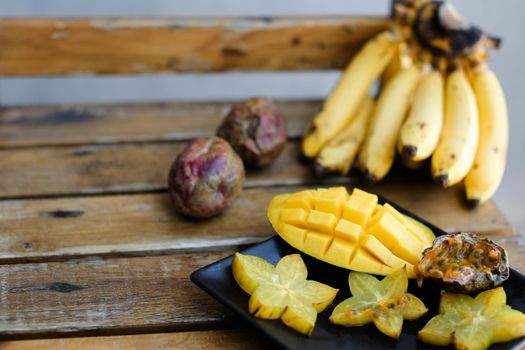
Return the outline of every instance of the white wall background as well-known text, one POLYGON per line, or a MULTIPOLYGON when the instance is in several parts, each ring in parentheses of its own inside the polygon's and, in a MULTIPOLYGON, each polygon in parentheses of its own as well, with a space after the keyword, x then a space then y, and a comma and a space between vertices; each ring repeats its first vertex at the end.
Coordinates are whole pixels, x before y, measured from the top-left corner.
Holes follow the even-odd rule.
MULTIPOLYGON (((337 77, 337 72, 315 72, 311 73, 259 74, 243 74, 235 73, 224 75, 203 74, 197 75, 157 75, 137 77, 5 78, 0 80, 0 105, 66 103, 102 103, 132 101, 187 100, 210 99, 235 99, 258 95, 280 98, 325 97, 337 77)), ((0 16, 229 16, 284 16, 307 15, 386 15, 389 10, 389 1, 383 0, 186 0, 0 0, 0 16)), ((525 20, 525 0, 457 0, 453 2, 462 13, 488 31, 504 38, 502 49, 494 53, 490 63, 498 75, 507 94, 510 114, 511 139, 508 165, 504 181, 496 196, 496 201, 520 232, 525 232, 525 214, 522 203, 525 196, 525 187, 522 183, 525 177, 525 118, 521 116, 525 111, 525 99, 523 84, 525 76, 525 20)))

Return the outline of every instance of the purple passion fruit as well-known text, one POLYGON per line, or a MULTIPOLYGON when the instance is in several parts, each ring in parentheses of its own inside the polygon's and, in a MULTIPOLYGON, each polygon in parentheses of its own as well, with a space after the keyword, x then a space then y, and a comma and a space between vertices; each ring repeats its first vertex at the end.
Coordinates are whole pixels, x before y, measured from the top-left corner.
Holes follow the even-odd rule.
POLYGON ((502 284, 509 276, 509 266, 506 252, 502 247, 487 239, 480 239, 474 234, 462 232, 440 236, 435 239, 432 246, 424 250, 422 256, 415 269, 419 285, 425 279, 432 280, 449 292, 464 293, 470 293, 488 289, 502 284))
POLYGON ((245 174, 244 168, 241 160, 228 143, 222 139, 216 137, 195 140, 185 147, 176 159, 171 167, 168 179, 168 188, 176 210, 182 214, 197 218, 207 218, 219 214, 232 204, 242 191, 245 174))
POLYGON ((268 99, 262 98, 253 98, 242 103, 234 104, 229 113, 218 128, 217 135, 227 140, 240 156, 246 166, 261 167, 268 165, 275 160, 284 148, 286 141, 286 122, 284 118, 268 99))

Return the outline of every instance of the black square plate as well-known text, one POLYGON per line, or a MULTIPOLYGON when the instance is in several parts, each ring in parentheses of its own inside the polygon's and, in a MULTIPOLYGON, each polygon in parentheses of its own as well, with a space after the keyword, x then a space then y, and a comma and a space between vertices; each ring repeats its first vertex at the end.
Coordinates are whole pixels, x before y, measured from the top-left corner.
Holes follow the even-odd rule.
MULTIPOLYGON (((283 256, 294 253, 300 253, 308 269, 308 278, 325 283, 340 290, 332 305, 319 314, 313 333, 310 337, 304 336, 287 327, 279 320, 258 320, 248 313, 249 295, 238 286, 231 273, 232 256, 218 261, 196 271, 191 276, 191 280, 250 324, 283 348, 304 350, 313 349, 327 350, 332 349, 364 349, 368 350, 399 349, 444 349, 440 347, 428 345, 416 339, 417 331, 423 328, 429 319, 437 313, 440 291, 427 282, 420 290, 411 279, 408 291, 420 298, 429 309, 428 315, 416 321, 404 321, 402 333, 398 341, 393 340, 379 332, 373 324, 357 327, 344 327, 331 324, 328 319, 335 305, 350 296, 348 284, 348 270, 333 266, 311 257, 296 250, 279 237, 276 236, 242 251, 243 254, 257 255, 275 265, 283 256)), ((517 310, 525 311, 525 276, 512 269, 509 278, 503 285, 507 295, 507 303, 517 310)), ((436 236, 445 234, 445 232, 389 201, 380 198, 381 203, 388 202, 402 212, 424 223, 433 230, 436 236)), ((521 338, 510 342, 495 344, 489 349, 516 349, 525 343, 525 339, 521 338)))

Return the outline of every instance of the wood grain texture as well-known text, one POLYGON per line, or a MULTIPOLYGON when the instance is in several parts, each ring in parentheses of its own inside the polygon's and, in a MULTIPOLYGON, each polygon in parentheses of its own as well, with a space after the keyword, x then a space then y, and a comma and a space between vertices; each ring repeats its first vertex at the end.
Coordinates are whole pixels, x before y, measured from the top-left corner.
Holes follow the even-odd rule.
POLYGON ((510 266, 519 271, 525 274, 525 233, 520 233, 510 237, 489 237, 506 250, 508 254, 510 266))
POLYGON ((288 18, 202 19, 152 18, 97 18, 75 19, 56 18, 42 19, 13 19, 5 18, 0 20, 0 75, 8 76, 81 74, 138 74, 164 72, 212 72, 234 70, 280 70, 339 69, 345 66, 352 55, 367 40, 390 25, 390 19, 342 18, 288 18))
POLYGON ((104 255, 132 254, 136 255, 170 253, 192 250, 203 251, 252 243, 274 235, 266 216, 266 207, 275 194, 286 192, 287 188, 275 189, 246 189, 232 207, 222 215, 205 221, 192 220, 176 214, 167 194, 124 195, 112 196, 37 200, 7 201, 0 202, 0 261, 50 260, 57 257, 85 255, 104 255))
POLYGON ((0 342, 0 350, 37 350, 60 349, 120 349, 133 350, 156 349, 179 349, 198 350, 203 349, 232 350, 243 350, 248 349, 258 350, 269 349, 272 345, 268 341, 253 330, 249 329, 238 329, 234 330, 204 331, 165 333, 112 336, 48 339, 28 340, 10 341, 0 342))
MULTIPOLYGON (((0 198, 112 193, 155 191, 166 189, 169 170, 172 163, 187 143, 182 141, 163 143, 73 146, 64 147, 36 148, 0 150, 0 198)), ((295 141, 287 145, 279 158, 269 167, 262 171, 248 170, 245 187, 309 184, 318 182, 309 169, 298 162, 299 146, 295 141)))
MULTIPOLYGON (((304 187, 283 187, 246 189, 232 207, 222 215, 205 221, 191 220, 175 214, 167 194, 123 195, 52 199, 0 201, 0 262, 46 261, 68 257, 96 255, 116 256, 129 255, 173 254, 188 251, 207 251, 257 242, 274 234, 266 216, 266 208, 271 199, 278 194, 300 190, 304 187)), ((411 191, 399 186, 394 180, 373 189, 438 226, 451 232, 459 230, 476 232, 482 234, 505 235, 511 232, 508 223, 491 202, 473 211, 459 206, 454 191, 444 191, 440 188, 414 184, 411 191)))
MULTIPOLYGON (((138 193, 148 191, 166 191, 166 180, 170 165, 186 143, 182 142, 167 143, 136 145, 108 145, 76 146, 30 149, 12 149, 0 151, 0 198, 21 198, 39 196, 55 196, 91 194, 126 193, 138 193)), ((368 189, 374 192, 381 193, 409 208, 427 208, 422 212, 427 217, 442 217, 448 220, 437 224, 450 231, 468 228, 473 231, 488 232, 496 234, 507 234, 511 232, 510 225, 492 202, 487 203, 476 210, 471 210, 463 205, 463 190, 460 185, 446 191, 430 181, 428 174, 421 172, 400 172, 392 171, 384 181, 368 189)), ((359 184, 358 176, 317 179, 309 168, 298 161, 299 147, 298 142, 289 142, 280 156, 271 166, 263 170, 248 170, 244 188, 300 185, 359 184)))
MULTIPOLYGON (((29 149, 13 149, 0 151, 0 198, 14 198, 38 196, 55 196, 89 194, 128 193, 138 193, 148 191, 164 191, 166 187, 166 179, 171 163, 184 146, 184 142, 135 145, 103 145, 29 149)), ((449 231, 461 229, 499 234, 511 233, 510 225, 491 201, 475 210, 468 209, 463 204, 463 190, 460 185, 446 191, 431 182, 426 173, 392 172, 383 182, 369 188, 371 191, 383 194, 407 208, 416 208, 415 212, 423 214, 425 218, 438 217, 446 218, 445 222, 436 222, 449 231)), ((321 180, 315 177, 310 169, 298 161, 299 147, 298 142, 289 142, 280 157, 269 167, 263 170, 248 170, 245 184, 245 188, 299 185, 356 184, 360 180, 356 176, 344 178, 340 177, 321 180)))
POLYGON ((0 337, 44 336, 53 333, 109 334, 185 330, 199 330, 231 325, 235 319, 231 313, 190 281, 189 276, 192 271, 232 253, 221 252, 149 257, 113 259, 90 258, 63 262, 28 264, 0 265, 0 337))
MULTIPOLYGON (((173 102, 171 103, 155 103, 112 105, 50 106, 22 107, 5 107, 0 109, 0 148, 59 145, 75 145, 108 143, 189 140, 195 138, 213 135, 233 102, 173 102)), ((300 137, 305 125, 317 112, 321 105, 321 101, 274 101, 277 107, 286 118, 288 135, 292 138, 300 137)))

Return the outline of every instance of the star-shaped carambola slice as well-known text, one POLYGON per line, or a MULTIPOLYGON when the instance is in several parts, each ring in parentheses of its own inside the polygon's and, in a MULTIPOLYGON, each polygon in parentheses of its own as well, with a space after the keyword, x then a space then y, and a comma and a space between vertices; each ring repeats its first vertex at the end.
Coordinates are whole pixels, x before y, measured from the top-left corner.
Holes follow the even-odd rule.
POLYGON ((358 326, 373 322, 378 330, 390 337, 397 339, 400 335, 404 319, 413 320, 422 316, 428 311, 422 301, 415 296, 407 292, 408 280, 406 270, 402 268, 397 270, 380 281, 373 276, 362 272, 351 272, 349 276, 349 285, 352 296, 336 306, 330 318, 331 323, 346 326, 358 326))
POLYGON ((296 254, 288 255, 282 258, 275 267, 263 259, 258 257, 236 253, 233 259, 232 266, 233 275, 239 286, 251 296, 249 302, 249 312, 256 317, 263 319, 281 319, 286 325, 305 335, 311 335, 317 318, 317 314, 330 305, 339 290, 312 280, 307 280, 307 269, 300 255, 296 254))
POLYGON ((418 338, 426 343, 444 346, 451 344, 457 349, 479 350, 488 348, 493 343, 508 341, 525 335, 525 314, 506 305, 506 294, 501 286, 481 293, 474 298, 467 295, 442 292, 439 310, 439 315, 432 318, 418 334, 418 338))

